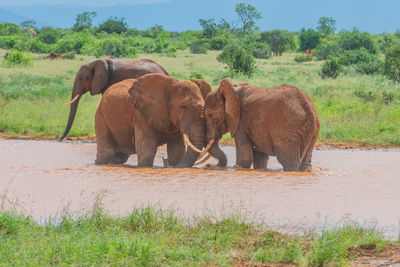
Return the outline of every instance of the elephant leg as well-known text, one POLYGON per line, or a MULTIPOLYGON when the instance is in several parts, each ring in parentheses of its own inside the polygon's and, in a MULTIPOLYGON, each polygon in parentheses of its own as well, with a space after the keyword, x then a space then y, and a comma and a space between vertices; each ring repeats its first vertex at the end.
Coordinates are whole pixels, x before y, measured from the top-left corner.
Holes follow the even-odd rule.
POLYGON ((108 127, 105 123, 101 112, 97 111, 95 117, 95 128, 96 136, 97 152, 96 157, 95 164, 108 164, 114 157, 116 153, 116 146, 115 141, 108 127))
POLYGON ((118 165, 123 164, 128 160, 129 156, 129 155, 119 152, 117 152, 113 158, 109 163, 110 164, 114 164, 118 165))
POLYGON ((253 151, 253 156, 254 160, 253 165, 254 169, 266 169, 269 157, 264 153, 263 152, 253 151))
POLYGON ((237 165, 243 168, 250 168, 253 162, 253 152, 252 145, 251 141, 248 136, 240 125, 239 126, 235 136, 236 156, 236 165, 237 165))
POLYGON ((275 151, 278 162, 283 166, 284 171, 298 171, 300 166, 300 149, 299 145, 295 143, 291 143, 291 144, 283 146, 284 147, 276 147, 275 151))
POLYGON ((176 138, 168 142, 167 143, 167 148, 168 162, 170 166, 175 166, 179 164, 182 161, 184 157, 186 148, 183 139, 181 135, 176 138))
POLYGON ((135 140, 136 149, 137 153, 138 161, 138 167, 153 167, 153 166, 155 155, 157 151, 157 141, 155 137, 151 137, 147 136, 146 137, 140 140, 140 138, 135 140))
POLYGON ((316 140, 317 140, 317 135, 315 135, 312 139, 301 164, 300 169, 302 171, 311 171, 312 167, 311 162, 312 154, 316 140))

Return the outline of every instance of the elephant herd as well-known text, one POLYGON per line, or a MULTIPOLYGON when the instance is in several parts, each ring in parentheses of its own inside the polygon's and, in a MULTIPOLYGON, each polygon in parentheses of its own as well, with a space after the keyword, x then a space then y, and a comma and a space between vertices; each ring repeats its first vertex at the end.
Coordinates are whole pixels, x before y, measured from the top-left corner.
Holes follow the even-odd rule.
POLYGON ((88 91, 93 95, 102 93, 102 98, 95 115, 95 127, 97 147, 96 164, 124 164, 131 154, 137 154, 139 167, 152 167, 158 146, 166 144, 168 158, 164 161, 164 165, 182 168, 190 167, 206 161, 212 156, 218 160, 218 167, 227 166, 227 157, 220 147, 218 142, 228 130, 235 140, 236 152, 236 166, 243 168, 266 169, 269 156, 276 156, 277 160, 282 164, 284 171, 310 171, 312 153, 319 131, 319 119, 313 103, 309 96, 293 85, 282 85, 268 88, 243 83, 233 84, 231 79, 227 78, 222 80, 218 89, 213 91, 210 86, 202 79, 181 80, 170 76, 164 68, 152 60, 128 60, 106 59, 95 61, 82 65, 76 76, 72 92, 68 122, 60 141, 67 136, 72 126, 81 96, 88 91))

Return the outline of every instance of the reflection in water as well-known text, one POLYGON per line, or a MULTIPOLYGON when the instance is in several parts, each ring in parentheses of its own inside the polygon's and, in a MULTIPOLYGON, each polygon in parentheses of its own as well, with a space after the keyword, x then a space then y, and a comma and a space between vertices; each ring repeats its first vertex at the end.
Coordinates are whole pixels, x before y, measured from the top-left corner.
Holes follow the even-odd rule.
MULTIPOLYGON (((360 223, 374 222, 386 230, 393 236, 397 235, 400 210, 400 150, 316 150, 313 155, 313 173, 281 172, 281 167, 274 158, 270 159, 268 167, 269 171, 248 171, 231 169, 225 170, 181 169, 162 169, 162 156, 166 157, 165 147, 159 149, 155 163, 157 168, 151 169, 136 168, 136 155, 132 156, 126 166, 97 166, 93 164, 96 152, 96 145, 88 143, 65 143, 42 141, 0 140, 0 205, 5 196, 10 201, 17 200, 16 206, 39 220, 60 215, 66 206, 72 213, 77 213, 91 206, 100 192, 104 193, 103 201, 106 209, 115 214, 126 214, 133 206, 150 205, 158 205, 163 208, 175 209, 182 215, 199 215, 209 211, 215 214, 238 212, 254 214, 269 224, 285 225, 289 228, 337 223, 346 220, 354 220, 360 223)), ((235 164, 234 147, 223 147, 229 158, 229 167, 235 164)))

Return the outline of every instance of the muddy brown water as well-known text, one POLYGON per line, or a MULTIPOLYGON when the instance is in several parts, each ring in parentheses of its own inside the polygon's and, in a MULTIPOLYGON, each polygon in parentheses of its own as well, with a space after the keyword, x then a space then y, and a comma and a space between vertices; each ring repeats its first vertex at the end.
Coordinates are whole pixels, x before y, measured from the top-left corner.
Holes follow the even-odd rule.
MULTIPOLYGON (((79 214, 92 207, 94 202, 100 198, 105 207, 111 214, 126 215, 133 207, 155 205, 162 208, 176 210, 179 215, 188 216, 208 214, 219 215, 234 213, 240 213, 252 219, 264 221, 271 226, 290 231, 316 229, 353 221, 368 227, 376 227, 384 232, 388 236, 396 239, 400 228, 400 149, 359 150, 315 149, 313 156, 313 171, 309 173, 292 173, 282 172, 282 168, 275 158, 271 158, 268 166, 270 171, 241 171, 230 168, 224 171, 196 169, 162 169, 162 156, 166 157, 165 146, 159 149, 155 162, 156 169, 136 169, 136 155, 131 156, 126 166, 97 166, 93 164, 97 145, 92 143, 13 140, 0 139, 0 206, 4 209, 12 208, 20 210, 39 221, 60 216, 66 211, 73 214, 79 214)), ((235 160, 235 149, 230 145, 222 148, 227 154, 229 161, 228 165, 233 167, 235 160)))

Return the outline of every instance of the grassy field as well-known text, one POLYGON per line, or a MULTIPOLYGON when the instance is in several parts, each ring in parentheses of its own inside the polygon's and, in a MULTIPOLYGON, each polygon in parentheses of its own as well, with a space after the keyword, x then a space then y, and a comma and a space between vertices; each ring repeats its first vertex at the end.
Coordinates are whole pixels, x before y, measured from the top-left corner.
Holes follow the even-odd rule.
POLYGON ((237 216, 223 218, 216 220, 211 217, 196 218, 189 221, 175 216, 173 212, 163 211, 156 208, 136 208, 128 216, 117 218, 109 216, 100 208, 95 208, 91 214, 77 219, 66 216, 57 224, 49 222, 41 226, 25 216, 4 212, 0 213, 0 265, 26 266, 70 265, 83 266, 89 265, 136 266, 215 266, 251 266, 248 264, 269 263, 281 263, 308 266, 344 266, 360 257, 365 250, 371 255, 386 255, 389 251, 396 252, 396 243, 385 241, 379 233, 352 225, 324 231, 320 234, 312 233, 303 236, 293 235, 284 235, 264 228, 259 225, 246 222, 237 216))
MULTIPOLYGON (((336 142, 357 142, 364 145, 400 146, 400 84, 395 84, 385 77, 380 75, 361 75, 350 69, 337 79, 321 79, 318 73, 323 62, 317 61, 302 63, 294 62, 295 53, 287 53, 282 56, 264 60, 258 60, 258 69, 252 77, 240 76, 235 77, 234 81, 246 82, 263 86, 272 86, 287 83, 296 85, 309 94, 314 101, 318 111, 321 122, 319 141, 336 142)), ((34 67, 6 67, 0 63, 0 132, 13 135, 27 135, 39 137, 44 135, 58 137, 62 134, 67 120, 69 107, 61 105, 69 100, 75 75, 81 64, 91 61, 94 57, 79 56, 74 60, 44 60, 42 55, 35 55, 34 67)), ((226 74, 224 66, 215 59, 220 52, 210 51, 205 55, 194 55, 186 51, 178 51, 176 57, 171 57, 155 54, 139 55, 139 58, 149 58, 155 60, 165 67, 173 76, 183 79, 187 79, 195 72, 199 73, 216 89, 220 81, 226 74)), ((81 101, 75 121, 69 136, 94 136, 94 115, 100 96, 92 97, 86 94, 81 101)), ((5 54, 6 50, 0 50, 0 59, 5 54)))

